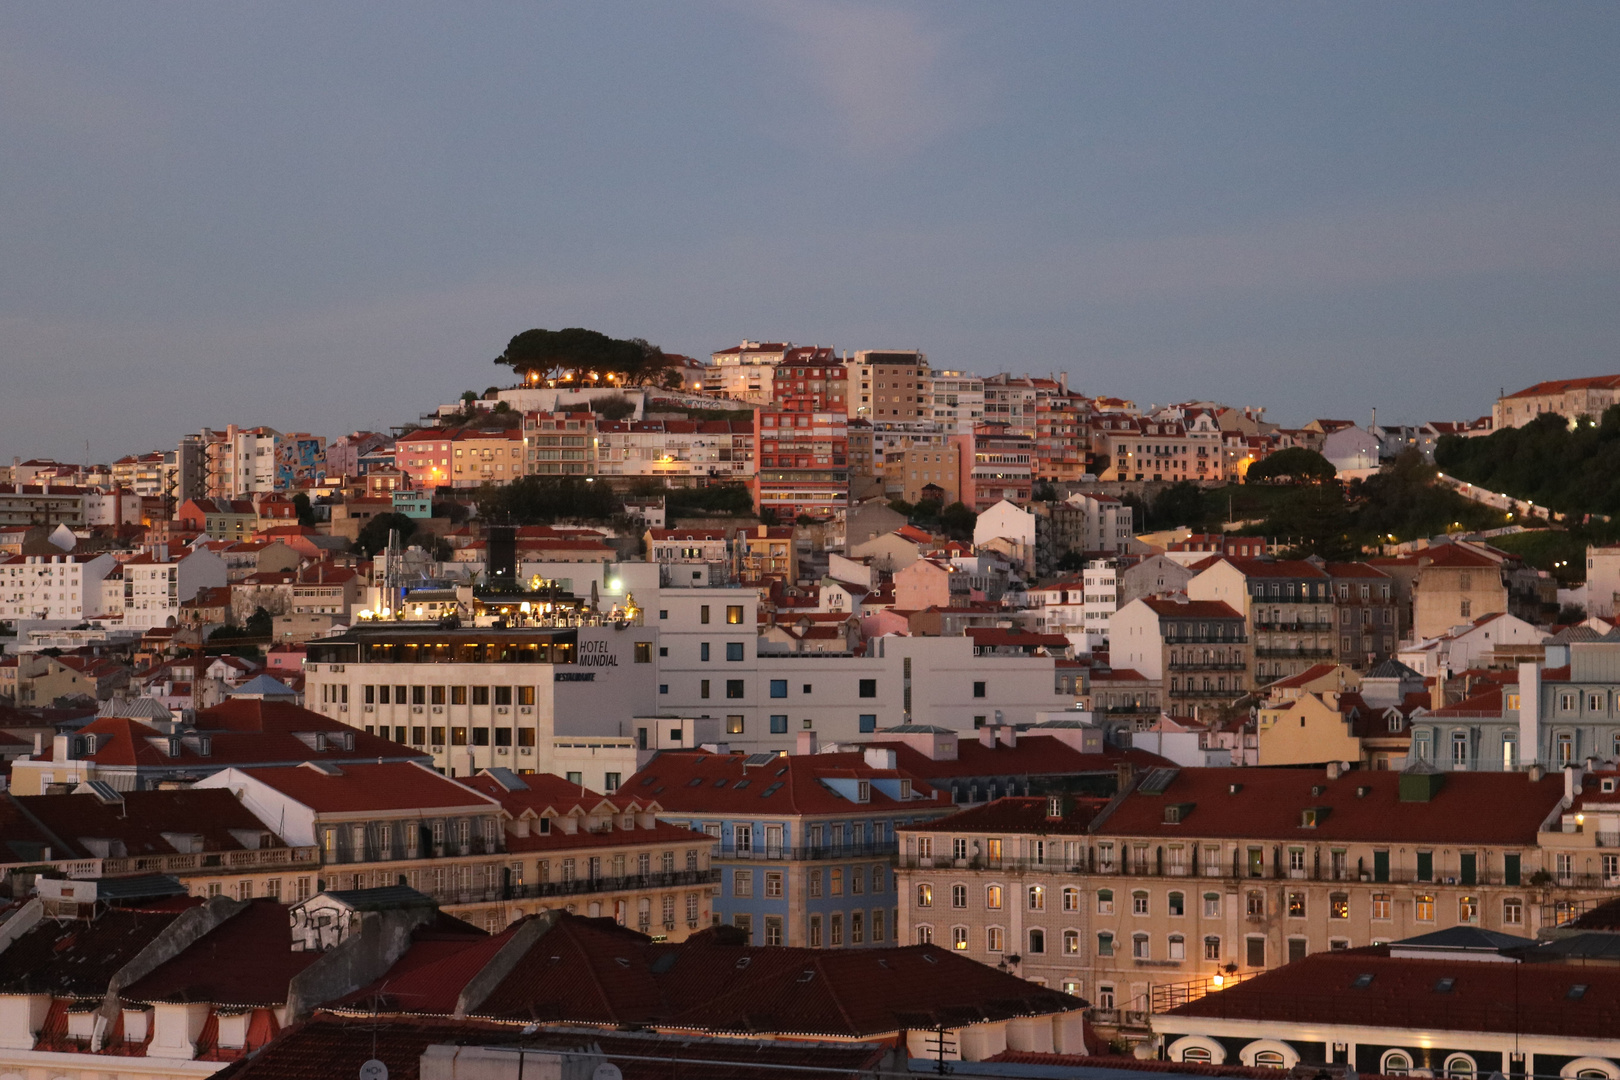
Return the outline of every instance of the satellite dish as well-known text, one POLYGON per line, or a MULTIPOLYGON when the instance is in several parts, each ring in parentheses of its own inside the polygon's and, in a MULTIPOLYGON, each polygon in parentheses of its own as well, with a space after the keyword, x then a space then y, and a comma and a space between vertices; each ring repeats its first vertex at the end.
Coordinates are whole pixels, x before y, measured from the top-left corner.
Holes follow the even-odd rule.
POLYGON ((359 1080, 388 1080, 388 1068, 381 1060, 371 1059, 363 1063, 359 1071, 359 1080))
POLYGON ((611 1062, 601 1062, 592 1073, 592 1080, 623 1080, 622 1070, 615 1064, 611 1062))

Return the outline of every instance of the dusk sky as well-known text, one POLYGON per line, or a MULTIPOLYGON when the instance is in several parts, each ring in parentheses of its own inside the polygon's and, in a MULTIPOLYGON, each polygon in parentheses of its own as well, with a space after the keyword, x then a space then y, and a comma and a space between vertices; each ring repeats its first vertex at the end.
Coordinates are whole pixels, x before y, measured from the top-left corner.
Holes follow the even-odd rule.
POLYGON ((52 3, 0 6, 0 454, 85 459, 172 447, 184 432, 236 422, 328 435, 397 424, 461 393, 504 381, 491 360, 520 329, 584 326, 699 357, 748 337, 855 348, 923 348, 936 368, 1069 374, 1072 388, 1154 403, 1204 398, 1268 406, 1270 419, 1296 425, 1316 416, 1415 422, 1480 416, 1503 386, 1620 370, 1620 3, 1599 3, 680 3, 52 3))

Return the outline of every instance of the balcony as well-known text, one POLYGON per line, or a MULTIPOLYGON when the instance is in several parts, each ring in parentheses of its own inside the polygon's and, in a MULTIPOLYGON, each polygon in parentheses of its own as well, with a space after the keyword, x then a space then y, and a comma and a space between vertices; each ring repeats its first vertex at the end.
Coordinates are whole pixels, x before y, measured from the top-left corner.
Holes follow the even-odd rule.
POLYGON ((1257 630, 1278 631, 1327 632, 1334 629, 1334 624, 1329 620, 1272 620, 1256 618, 1253 622, 1253 628, 1257 630))
POLYGON ((1245 661, 1227 662, 1190 662, 1185 661, 1168 664, 1169 669, 1173 671, 1245 671, 1248 666, 1245 661))
POLYGON ((101 874, 107 876, 153 873, 185 873, 214 869, 224 872, 241 872, 272 869, 314 869, 319 866, 318 849, 314 847, 277 847, 223 853, 177 854, 100 859, 101 874))
POLYGON ((875 843, 859 844, 773 847, 762 844, 739 848, 732 844, 719 844, 713 849, 711 857, 715 859, 769 861, 817 861, 884 858, 896 856, 898 849, 896 840, 875 843))
MULTIPOLYGON (((486 896, 485 899, 516 899, 564 897, 604 893, 661 889, 718 884, 722 873, 717 867, 706 870, 693 870, 574 879, 570 881, 548 882, 509 886, 493 890, 471 890, 480 893, 494 892, 495 896, 486 896)), ((458 902, 478 902, 470 900, 458 902)))
POLYGON ((1257 648, 1254 655, 1259 658, 1286 659, 1294 658, 1305 659, 1332 659, 1336 653, 1330 648, 1300 647, 1291 648, 1257 648))

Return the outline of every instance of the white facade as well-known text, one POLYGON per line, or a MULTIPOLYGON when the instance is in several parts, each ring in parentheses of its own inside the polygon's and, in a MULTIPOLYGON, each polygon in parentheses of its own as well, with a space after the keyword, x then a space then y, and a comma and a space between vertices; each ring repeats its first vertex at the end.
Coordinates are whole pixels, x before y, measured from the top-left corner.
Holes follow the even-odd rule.
POLYGON ((657 628, 643 625, 579 627, 575 663, 306 662, 305 707, 432 755, 435 766, 454 776, 469 776, 484 768, 503 767, 522 772, 580 773, 579 781, 596 790, 610 790, 635 771, 634 717, 654 715, 657 628))
POLYGON ((111 526, 140 523, 142 511, 141 495, 126 489, 86 489, 84 496, 84 524, 111 526))
POLYGON ((1079 550, 1087 552, 1103 552, 1124 553, 1130 551, 1134 535, 1134 512, 1132 507, 1110 497, 1099 498, 1076 493, 1064 501, 1084 514, 1084 525, 1079 550))
POLYGON ((1620 594, 1620 546, 1595 547, 1587 546, 1586 607, 1588 616, 1612 618, 1620 607, 1616 601, 1620 594))
POLYGON ((984 414, 984 382, 982 378, 957 371, 931 371, 929 392, 932 406, 931 418, 948 434, 971 434, 974 425, 982 422, 984 414))
POLYGON ((1378 469, 1380 462, 1381 442, 1377 436, 1359 427, 1351 426, 1331 432, 1324 438, 1323 455, 1340 473, 1357 470, 1378 469))
POLYGON ((1148 679, 1163 681, 1163 639, 1159 614, 1140 598, 1125 604, 1111 618, 1110 665, 1116 669, 1125 668, 1135 670, 1148 679))
POLYGON ((101 582, 118 564, 110 554, 101 554, 89 558, 68 554, 47 556, 20 556, 0 566, 0 620, 80 620, 104 614, 101 582))
POLYGON ((181 604, 194 598, 200 588, 224 587, 228 580, 225 564, 216 554, 204 548, 199 548, 178 559, 166 561, 133 560, 121 566, 124 583, 124 626, 143 629, 177 625, 181 604))
POLYGON ((1036 542, 1035 514, 1003 499, 978 515, 974 530, 974 542, 976 546, 998 538, 1008 539, 1025 546, 1027 550, 1033 550, 1036 542))

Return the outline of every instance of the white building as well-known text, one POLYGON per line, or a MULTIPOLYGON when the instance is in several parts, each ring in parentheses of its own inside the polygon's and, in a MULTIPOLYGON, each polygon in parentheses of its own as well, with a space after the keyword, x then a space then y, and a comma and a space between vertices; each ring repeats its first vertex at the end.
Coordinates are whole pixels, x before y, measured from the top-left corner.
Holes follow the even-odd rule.
POLYGON ((90 557, 69 554, 16 556, 0 564, 0 621, 28 620, 77 621, 104 614, 102 599, 102 582, 118 565, 111 555, 105 553, 90 557))
POLYGON ((1586 604, 1588 616, 1612 618, 1620 607, 1620 545, 1598 547, 1592 546, 1587 547, 1586 604))
POLYGON ((950 435, 971 434, 974 425, 983 421, 985 404, 984 383, 982 377, 951 370, 930 371, 930 387, 928 392, 931 398, 932 420, 950 435))
POLYGON ((133 491, 120 488, 109 489, 87 488, 84 493, 84 522, 88 525, 119 526, 126 524, 139 524, 141 520, 142 506, 141 496, 133 491))
POLYGON ((227 586, 228 578, 224 561, 207 548, 198 548, 177 559, 162 558, 152 553, 145 553, 125 562, 121 568, 124 581, 124 626, 144 629, 178 625, 181 604, 194 598, 200 588, 227 586))
POLYGON ((979 514, 974 528, 974 544, 978 546, 998 538, 1010 540, 1032 552, 1036 542, 1035 514, 1003 499, 979 514))

